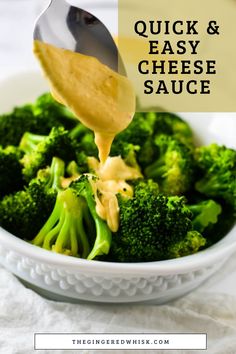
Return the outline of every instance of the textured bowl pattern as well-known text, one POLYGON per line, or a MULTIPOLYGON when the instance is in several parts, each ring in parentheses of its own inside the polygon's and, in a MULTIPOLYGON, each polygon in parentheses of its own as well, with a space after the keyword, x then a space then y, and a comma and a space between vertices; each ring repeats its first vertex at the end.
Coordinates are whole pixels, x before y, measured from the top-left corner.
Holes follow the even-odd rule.
POLYGON ((154 274, 146 276, 134 276, 131 274, 116 274, 110 273, 105 276, 97 275, 90 273, 83 274, 78 268, 78 272, 63 269, 56 266, 43 264, 13 251, 0 246, 0 261, 5 267, 30 284, 31 283, 44 290, 50 292, 51 295, 55 294, 58 299, 61 297, 68 297, 75 300, 81 300, 101 302, 133 302, 155 300, 155 303, 162 303, 182 295, 196 287, 205 280, 222 265, 222 261, 216 265, 210 266, 197 270, 185 273, 165 275, 154 274))

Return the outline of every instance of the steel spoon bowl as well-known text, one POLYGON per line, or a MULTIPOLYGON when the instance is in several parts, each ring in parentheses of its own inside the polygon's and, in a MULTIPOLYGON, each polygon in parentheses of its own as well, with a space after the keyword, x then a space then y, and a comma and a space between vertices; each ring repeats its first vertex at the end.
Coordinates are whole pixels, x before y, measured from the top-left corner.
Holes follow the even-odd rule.
POLYGON ((114 71, 118 71, 118 50, 113 38, 106 26, 96 17, 92 14, 80 8, 70 5, 64 0, 50 0, 49 4, 39 17, 36 22, 33 36, 34 40, 38 40, 53 45, 57 47, 66 49, 86 55, 96 57, 99 61, 108 66, 114 71))

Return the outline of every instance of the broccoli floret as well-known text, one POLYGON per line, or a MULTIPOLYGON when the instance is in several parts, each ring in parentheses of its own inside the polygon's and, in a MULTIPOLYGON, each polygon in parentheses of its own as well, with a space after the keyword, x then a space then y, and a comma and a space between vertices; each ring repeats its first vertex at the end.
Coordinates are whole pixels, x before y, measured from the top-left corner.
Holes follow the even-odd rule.
POLYGON ((148 195, 152 195, 155 197, 157 197, 160 193, 159 189, 159 185, 151 179, 145 179, 139 178, 141 179, 138 179, 131 181, 131 183, 134 189, 135 197, 136 198, 141 198, 145 197, 146 193, 148 195))
POLYGON ((222 212, 218 215, 217 219, 218 219, 217 223, 212 224, 208 224, 210 225, 204 229, 203 234, 204 236, 207 240, 207 247, 208 247, 222 239, 225 235, 227 235, 234 226, 236 221, 235 218, 235 213, 231 205, 223 202, 222 205, 222 212))
POLYGON ((114 140, 114 145, 117 142, 122 141, 120 142, 125 142, 142 147, 144 143, 152 134, 152 127, 149 122, 146 118, 145 113, 136 113, 132 121, 129 125, 125 130, 118 134, 114 140))
POLYGON ((134 145, 130 143, 120 141, 116 141, 116 142, 112 144, 110 155, 111 156, 121 156, 122 158, 128 166, 135 167, 139 170, 140 170, 140 168, 137 161, 137 155, 140 149, 141 148, 137 145, 134 145))
POLYGON ((145 141, 142 147, 140 147, 140 149, 137 155, 137 159, 139 164, 142 168, 144 170, 145 168, 153 163, 153 161, 155 161, 158 156, 159 151, 157 146, 156 146, 152 137, 151 137, 145 141))
POLYGON ((32 111, 32 107, 30 105, 26 105, 15 109, 11 112, 0 116, 0 144, 4 147, 11 145, 18 146, 19 143, 25 131, 32 131, 33 127, 35 127, 35 118, 32 111))
POLYGON ((115 137, 111 151, 111 156, 120 155, 124 158, 127 145, 131 144, 136 147, 136 160, 143 170, 152 163, 158 156, 158 148, 155 141, 158 136, 163 134, 171 136, 175 139, 192 148, 193 144, 193 135, 189 125, 176 115, 168 113, 159 113, 150 112, 146 113, 136 113, 130 125, 122 132, 115 137))
POLYGON ((39 171, 37 178, 33 179, 25 189, 4 197, 2 201, 0 201, 0 225, 8 231, 23 239, 31 240, 40 229, 49 216, 55 202, 57 193, 60 188, 60 178, 64 176, 64 162, 58 158, 54 158, 52 162, 51 167, 44 170, 39 171))
POLYGON ((45 135, 39 135, 28 132, 25 132, 20 141, 19 146, 22 151, 24 151, 24 153, 30 153, 36 149, 37 145, 46 139, 48 137, 45 135))
POLYGON ((140 165, 143 169, 152 164, 158 157, 158 148, 155 142, 159 135, 167 135, 179 141, 183 144, 187 146, 193 151, 193 134, 190 127, 187 123, 177 116, 173 114, 164 112, 160 113, 149 112, 144 114, 147 123, 151 132, 150 136, 143 140, 140 146, 141 146, 140 152, 138 154, 137 158, 140 165))
MULTIPOLYGON (((26 153, 24 154, 27 154, 34 153, 39 143, 45 142, 45 139, 49 138, 48 137, 48 136, 33 134, 28 132, 26 132, 23 136, 20 142, 20 149, 26 153)), ((89 171, 87 160, 87 156, 85 152, 81 150, 80 145, 73 139, 71 139, 71 135, 69 132, 68 144, 71 145, 74 150, 74 157, 76 157, 76 162, 74 161, 75 164, 77 161, 77 167, 79 168, 80 174, 84 173, 89 171)), ((62 128, 58 128, 58 133, 59 131, 62 133, 64 128, 60 127, 62 128)), ((73 153, 71 153, 72 157, 73 153)))
POLYGON ((43 136, 41 141, 39 143, 40 137, 38 136, 36 137, 37 143, 34 143, 34 139, 32 134, 28 134, 24 136, 21 145, 22 147, 24 144, 26 150, 31 151, 25 154, 21 160, 23 167, 23 173, 24 177, 27 182, 36 176, 38 170, 47 167, 54 156, 62 159, 63 161, 68 162, 72 160, 76 160, 76 151, 77 147, 75 142, 69 137, 69 132, 62 127, 53 128, 49 135, 50 136, 43 136), (27 136, 30 139, 27 142, 27 136))
POLYGON ((198 252, 198 250, 206 245, 206 240, 198 231, 192 230, 194 231, 189 231, 184 239, 170 247, 168 253, 168 258, 177 258, 187 256, 198 252))
POLYGON ((97 256, 109 253, 111 238, 111 232, 105 222, 96 214, 96 206, 92 188, 87 176, 83 175, 77 181, 72 183, 70 187, 64 191, 59 192, 57 198, 55 206, 47 221, 32 242, 32 243, 43 248, 57 252, 89 259, 93 259, 97 256))
POLYGON ((23 186, 22 167, 20 163, 20 159, 24 153, 18 148, 13 146, 9 146, 4 149, 0 146, 0 197, 14 192, 21 189, 23 186))
POLYGON ((218 216, 221 214, 222 210, 222 206, 213 200, 206 200, 201 202, 197 204, 192 205, 188 205, 188 207, 191 211, 193 215, 192 220, 194 229, 202 233, 203 233, 205 229, 213 224, 216 224, 218 220, 218 216))
POLYGON ((196 159, 199 170, 200 178, 195 185, 196 190, 205 195, 209 197, 218 198, 222 198, 233 207, 236 212, 236 151, 232 149, 222 146, 216 144, 212 144, 204 147, 200 147, 196 149, 196 159))
POLYGON ((98 158, 98 150, 96 145, 94 141, 94 135, 93 131, 92 131, 80 123, 75 127, 75 128, 71 130, 70 134, 71 138, 72 138, 78 142, 78 146, 79 150, 86 154, 88 156, 93 157, 91 156, 98 158))
POLYGON ((84 136, 88 134, 92 134, 93 136, 93 132, 88 128, 81 123, 80 122, 70 131, 70 135, 73 139, 82 140, 80 139, 84 137, 84 136))
POLYGON ((86 221, 85 214, 88 215, 87 205, 82 198, 78 198, 74 192, 69 188, 58 193, 55 205, 53 210, 46 222, 32 242, 33 244, 45 248, 43 249, 51 250, 56 252, 74 256, 79 256, 86 259, 90 250, 89 244, 84 225, 86 221))
MULTIPOLYGON (((156 148, 153 144, 152 136, 153 132, 153 122, 151 119, 147 119, 148 114, 144 113, 136 113, 130 125, 122 132, 116 136, 112 145, 111 152, 111 156, 115 156, 120 155, 124 158, 126 158, 128 149, 129 150, 132 148, 135 152, 135 159, 142 168, 151 163, 152 162, 156 152, 156 148)), ((155 119, 155 113, 154 116, 155 119)))
POLYGON ((134 188, 134 197, 129 199, 125 199, 120 196, 118 197, 120 210, 120 224, 118 232, 113 234, 112 242, 109 260, 121 262, 141 262, 161 260, 171 258, 173 254, 173 249, 177 248, 180 255, 182 251, 186 255, 198 251, 200 246, 202 246, 204 241, 202 236, 196 231, 193 235, 199 239, 197 248, 197 241, 194 241, 194 247, 190 247, 189 238, 193 228, 191 219, 192 213, 186 206, 184 197, 168 197, 158 193, 158 186, 155 187, 155 182, 151 182, 139 181, 134 188), (189 244, 189 252, 188 254, 186 244, 189 244), (179 248, 182 241, 183 249, 179 248))
POLYGON ((98 158, 98 150, 96 145, 94 141, 94 134, 91 132, 89 132, 83 136, 78 142, 78 149, 83 152, 88 156, 92 156, 98 158))
MULTIPOLYGON (((156 113, 156 115, 153 127, 153 132, 154 136, 162 134, 164 134, 172 136, 188 146, 192 146, 193 144, 193 134, 191 129, 187 122, 183 121, 181 118, 176 115, 171 113, 167 113, 163 112, 164 113, 156 113)), ((152 120, 153 122, 153 117, 152 120)))
POLYGON ((37 98, 36 102, 32 106, 33 113, 36 119, 36 127, 33 133, 37 133, 41 135, 48 134, 53 127, 57 127, 62 126, 66 129, 69 130, 73 128, 77 125, 77 120, 73 114, 64 106, 56 101, 55 100, 50 93, 46 93, 37 98))
POLYGON ((160 187, 161 192, 167 195, 182 195, 189 190, 191 186, 193 181, 194 169, 194 161, 193 156, 191 151, 188 147, 172 137, 163 134, 159 136, 155 139, 155 143, 159 150, 158 158, 150 165, 145 168, 144 174, 147 178, 151 178, 157 181, 160 187))
POLYGON ((71 184, 71 188, 76 192, 77 196, 85 199, 92 219, 92 223, 94 224, 95 228, 95 233, 93 236, 93 246, 91 251, 87 258, 91 260, 97 257, 105 254, 106 256, 109 252, 111 243, 111 232, 106 222, 99 217, 96 211, 96 205, 95 198, 91 184, 87 175, 82 175, 79 179, 71 184))
POLYGON ((54 100, 50 93, 46 93, 38 98, 34 104, 30 104, 15 108, 11 113, 0 115, 0 144, 4 147, 11 145, 18 146, 22 137, 25 132, 29 132, 41 135, 47 135, 53 127, 57 127, 62 126, 66 129, 71 129, 76 126, 78 121, 68 109, 54 100))

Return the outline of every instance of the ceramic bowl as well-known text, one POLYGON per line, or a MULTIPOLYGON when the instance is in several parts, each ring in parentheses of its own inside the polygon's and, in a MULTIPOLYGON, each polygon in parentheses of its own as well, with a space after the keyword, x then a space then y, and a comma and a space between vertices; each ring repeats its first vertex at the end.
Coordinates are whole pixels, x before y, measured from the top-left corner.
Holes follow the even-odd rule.
MULTIPOLYGON (((18 238, 4 230, 0 228, 0 262, 3 266, 21 279, 29 286, 45 296, 53 299, 74 302, 78 301, 111 302, 143 302, 152 301, 158 304, 169 301, 185 294, 198 286, 220 268, 236 249, 236 228, 233 228, 222 240, 211 247, 196 254, 178 259, 154 262, 129 264, 111 263, 96 261, 89 261, 54 253, 32 245, 18 238)), ((236 114, 196 113, 186 113, 181 115, 188 121, 195 131, 197 140, 202 144, 207 144, 214 141, 235 148, 236 114)), ((37 96, 48 90, 47 85, 39 72, 25 72, 9 77, 0 83, 0 101, 1 113, 8 111, 15 105, 33 101, 37 96)))

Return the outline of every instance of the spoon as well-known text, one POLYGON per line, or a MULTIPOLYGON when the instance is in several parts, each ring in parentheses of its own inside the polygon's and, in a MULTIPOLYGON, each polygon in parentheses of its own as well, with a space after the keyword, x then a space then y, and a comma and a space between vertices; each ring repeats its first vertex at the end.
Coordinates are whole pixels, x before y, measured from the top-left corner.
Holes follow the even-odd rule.
POLYGON ((53 45, 57 47, 66 49, 86 55, 95 57, 102 63, 108 66, 114 71, 118 71, 118 49, 109 31, 101 21, 90 13, 80 8, 69 5, 65 0, 50 0, 50 3, 36 21, 34 32, 34 40, 38 40, 53 45))

